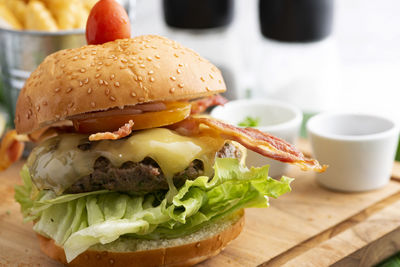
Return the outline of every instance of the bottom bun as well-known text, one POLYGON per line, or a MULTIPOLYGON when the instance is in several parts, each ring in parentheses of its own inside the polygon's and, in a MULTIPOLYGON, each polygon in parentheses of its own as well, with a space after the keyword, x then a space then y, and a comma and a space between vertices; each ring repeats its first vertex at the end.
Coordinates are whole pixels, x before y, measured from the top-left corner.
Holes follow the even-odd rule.
POLYGON ((218 254, 223 249, 234 239, 240 234, 244 224, 244 211, 240 210, 239 212, 220 222, 216 222, 209 226, 203 228, 185 237, 172 239, 167 239, 155 241, 134 239, 125 239, 124 246, 108 244, 104 245, 97 245, 92 249, 88 250, 81 254, 71 262, 67 263, 63 248, 56 245, 53 240, 42 236, 38 234, 41 250, 48 256, 69 266, 101 267, 104 266, 122 267, 135 266, 168 266, 172 267, 179 266, 191 266, 218 254), (141 250, 127 251, 126 243, 131 242, 135 243, 134 247, 141 247, 141 250), (148 243, 145 245, 141 244, 138 246, 138 243, 148 243), (151 249, 142 249, 147 247, 151 249))

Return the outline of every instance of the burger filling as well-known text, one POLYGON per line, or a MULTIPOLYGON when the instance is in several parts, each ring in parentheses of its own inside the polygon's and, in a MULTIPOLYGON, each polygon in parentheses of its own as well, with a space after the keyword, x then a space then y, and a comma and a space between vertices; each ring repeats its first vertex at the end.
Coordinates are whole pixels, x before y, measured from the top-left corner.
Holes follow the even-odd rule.
MULTIPOLYGON (((106 189, 106 190, 144 194, 160 190, 169 190, 167 181, 160 167, 156 161, 149 157, 140 162, 133 162, 131 161, 125 162, 120 166, 114 166, 106 157, 100 157, 96 159, 93 167, 94 171, 89 175, 82 178, 77 181, 68 188, 64 193, 77 193, 88 192, 106 189)), ((204 167, 202 161, 196 159, 192 162, 184 170, 174 174, 173 178, 173 182, 176 187, 180 187, 184 184, 186 180, 192 180, 204 174, 204 167)), ((231 142, 227 142, 215 155, 219 158, 236 158, 240 159, 242 155, 240 149, 231 142)), ((90 149, 88 145, 84 146, 81 145, 80 148, 85 150, 90 149)))
POLYGON ((60 135, 46 140, 34 148, 21 172, 23 184, 15 188, 15 198, 20 204, 25 221, 34 221, 34 230, 41 235, 53 239, 57 245, 63 247, 68 263, 87 250, 108 244, 114 244, 120 240, 159 240, 183 238, 224 220, 245 207, 268 207, 268 197, 277 197, 289 191, 291 179, 286 177, 276 180, 268 177, 268 166, 248 169, 244 164, 245 150, 236 142, 229 142, 210 131, 199 129, 197 135, 183 136, 172 130, 163 128, 134 131, 130 136, 116 140, 89 141, 88 135, 70 133, 60 135))

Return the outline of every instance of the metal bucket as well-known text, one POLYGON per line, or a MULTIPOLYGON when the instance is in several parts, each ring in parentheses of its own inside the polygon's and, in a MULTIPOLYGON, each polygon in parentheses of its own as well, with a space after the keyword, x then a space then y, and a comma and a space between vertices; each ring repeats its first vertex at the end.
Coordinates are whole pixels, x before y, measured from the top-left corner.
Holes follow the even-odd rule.
MULTIPOLYGON (((0 29, 0 66, 4 92, 7 106, 12 119, 15 114, 15 105, 20 91, 24 85, 25 81, 30 75, 44 59, 48 55, 63 49, 80 47, 86 44, 85 31, 82 29, 54 32, 34 31, 20 31, 4 29, 0 29)), ((125 8, 132 21, 134 13, 135 0, 118 0, 125 8)))

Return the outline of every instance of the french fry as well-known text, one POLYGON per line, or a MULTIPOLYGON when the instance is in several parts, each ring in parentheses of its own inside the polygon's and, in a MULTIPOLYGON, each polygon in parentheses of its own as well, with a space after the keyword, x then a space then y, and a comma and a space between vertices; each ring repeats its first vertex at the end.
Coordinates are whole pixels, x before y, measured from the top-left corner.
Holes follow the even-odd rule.
POLYGON ((57 31, 58 29, 57 25, 54 19, 49 11, 42 2, 41 2, 37 0, 31 0, 28 5, 26 12, 26 29, 32 30, 51 31, 57 31))
POLYGON ((74 28, 84 29, 86 26, 87 19, 90 11, 87 10, 84 6, 82 2, 78 2, 77 5, 77 10, 74 15, 75 15, 75 23, 74 28))
POLYGON ((99 1, 97 0, 81 0, 81 1, 83 4, 85 8, 89 13, 90 11, 94 5, 99 1))
POLYGON ((6 6, 10 9, 23 27, 25 25, 25 21, 27 5, 23 0, 7 0, 6 2, 6 6))
POLYGON ((11 11, 3 4, 0 3, 0 27, 13 29, 15 30, 19 30, 23 28, 21 24, 11 11))
POLYGON ((54 16, 57 22, 59 29, 65 30, 69 29, 73 29, 75 24, 76 19, 74 14, 77 8, 77 1, 79 0, 45 0, 45 2, 50 11, 54 16))

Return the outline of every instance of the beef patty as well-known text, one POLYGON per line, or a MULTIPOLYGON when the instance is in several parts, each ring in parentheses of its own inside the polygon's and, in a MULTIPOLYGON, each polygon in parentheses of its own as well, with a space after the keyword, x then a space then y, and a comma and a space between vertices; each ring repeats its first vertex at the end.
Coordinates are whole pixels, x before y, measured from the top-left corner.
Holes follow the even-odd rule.
MULTIPOLYGON (((129 161, 124 163, 119 167, 113 166, 111 162, 105 157, 98 157, 94 164, 94 170, 91 174, 80 179, 65 191, 65 193, 78 193, 95 191, 105 189, 113 191, 128 192, 132 193, 143 194, 160 190, 168 190, 168 185, 163 173, 157 162, 148 157, 140 162, 133 162, 129 161)), ((204 164, 199 160, 194 160, 186 169, 174 175, 173 180, 175 186, 179 187, 183 185, 187 179, 192 180, 204 174, 204 164)), ((236 146, 230 143, 226 143, 216 154, 216 157, 223 158, 241 158, 241 152, 236 146)), ((81 146, 82 151, 89 148, 81 146)))

